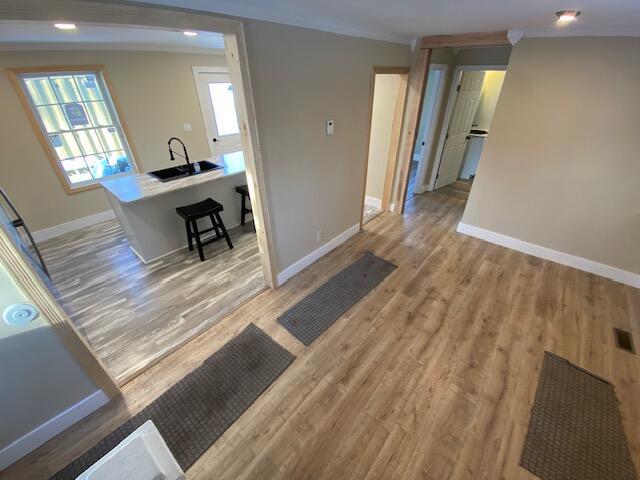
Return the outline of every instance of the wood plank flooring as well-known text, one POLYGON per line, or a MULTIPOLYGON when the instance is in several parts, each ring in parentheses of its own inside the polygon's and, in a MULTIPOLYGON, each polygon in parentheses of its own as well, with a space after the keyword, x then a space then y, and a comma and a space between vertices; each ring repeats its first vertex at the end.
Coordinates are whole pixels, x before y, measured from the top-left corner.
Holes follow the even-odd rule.
POLYGON ((205 246, 206 261, 201 263, 196 252, 190 252, 186 249, 146 265, 134 254, 117 220, 110 220, 42 243, 42 252, 50 271, 56 295, 73 322, 115 378, 122 383, 186 341, 215 323, 239 305, 265 288, 256 237, 250 224, 229 230, 235 249, 229 250, 225 242, 221 241, 205 246))
POLYGON ((631 331, 638 342, 640 331, 640 291, 609 280, 496 246, 455 232, 465 201, 439 192, 412 197, 404 217, 384 213, 367 224, 363 231, 276 290, 264 292, 124 386, 122 397, 55 438, 5 472, 5 478, 44 478, 68 463, 175 383, 252 321, 298 357, 290 367, 187 472, 188 479, 482 479, 531 480, 535 478, 518 465, 545 349, 612 381, 616 390, 635 467, 640 466, 640 358, 615 348, 612 325, 631 331), (366 249, 399 265, 396 271, 307 348, 276 323, 277 316, 363 253, 366 249))

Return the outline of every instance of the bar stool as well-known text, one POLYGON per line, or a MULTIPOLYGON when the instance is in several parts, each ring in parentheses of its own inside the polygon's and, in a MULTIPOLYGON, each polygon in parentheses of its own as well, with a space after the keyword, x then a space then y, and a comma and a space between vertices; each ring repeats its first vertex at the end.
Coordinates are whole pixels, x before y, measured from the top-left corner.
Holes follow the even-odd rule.
POLYGON ((250 204, 250 202, 248 186, 246 185, 236 186, 235 190, 241 195, 241 225, 245 225, 245 218, 246 214, 252 214, 252 209, 246 207, 246 203, 248 199, 250 204))
POLYGON ((230 250, 233 246, 226 229, 221 219, 220 214, 223 210, 223 206, 209 197, 201 202, 176 208, 176 212, 185 220, 189 251, 193 251, 193 239, 195 238, 200 260, 204 262, 203 246, 224 238, 230 250), (200 231, 198 229, 197 220, 205 217, 209 217, 212 224, 211 228, 200 231), (211 238, 204 242, 201 239, 201 235, 215 230, 215 237, 211 238))

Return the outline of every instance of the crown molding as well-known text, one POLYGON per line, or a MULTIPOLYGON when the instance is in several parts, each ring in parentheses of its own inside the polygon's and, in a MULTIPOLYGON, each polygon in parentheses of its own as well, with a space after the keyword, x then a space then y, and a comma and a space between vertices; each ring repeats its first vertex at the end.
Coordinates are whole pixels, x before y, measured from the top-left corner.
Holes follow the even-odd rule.
POLYGON ((225 55, 224 49, 220 49, 201 47, 177 46, 163 45, 147 43, 135 43, 129 44, 116 42, 111 43, 49 42, 8 42, 6 43, 0 43, 0 51, 6 52, 15 51, 121 51, 156 52, 194 54, 202 54, 225 55))
MULTIPOLYGON (((220 14, 294 26, 359 38, 363 38, 407 45, 411 44, 413 37, 381 33, 373 30, 360 28, 338 23, 318 20, 300 15, 292 15, 280 10, 266 8, 260 8, 244 5, 236 0, 219 0, 215 2, 215 11, 186 6, 177 7, 170 1, 158 1, 153 3, 135 0, 131 2, 153 7, 163 7, 178 10, 197 12, 205 14, 220 14)), ((120 3, 116 1, 111 3, 120 3)))
POLYGON ((598 27, 576 26, 575 27, 532 29, 522 31, 522 37, 527 38, 560 37, 640 37, 640 27, 598 27))

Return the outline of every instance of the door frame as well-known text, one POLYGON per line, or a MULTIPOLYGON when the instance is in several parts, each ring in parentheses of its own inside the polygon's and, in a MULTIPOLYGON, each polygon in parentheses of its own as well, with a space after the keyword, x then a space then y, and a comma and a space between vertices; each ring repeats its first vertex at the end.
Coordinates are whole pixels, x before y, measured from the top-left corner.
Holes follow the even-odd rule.
POLYGON ((445 109, 445 114, 441 128, 438 142, 433 164, 431 170, 427 191, 434 191, 438 172, 440 167, 446 136, 453 113, 454 108, 458 93, 456 87, 461 80, 462 74, 466 71, 506 71, 508 65, 457 65, 455 69, 450 83, 448 100, 445 109))
MULTIPOLYGON (((429 126, 428 131, 425 136, 425 143, 417 169, 416 178, 421 183, 414 185, 414 194, 421 194, 425 192, 427 186, 424 181, 426 174, 428 161, 435 139, 435 122, 440 116, 442 108, 442 100, 445 90, 449 68, 449 64, 433 63, 429 65, 429 73, 432 69, 441 71, 441 78, 437 90, 435 94, 434 105, 430 115, 429 126)), ((420 117, 420 122, 423 120, 420 117)))
POLYGON ((510 35, 507 30, 487 32, 479 32, 450 35, 439 35, 423 37, 412 53, 411 70, 409 76, 409 89, 403 122, 402 137, 399 156, 398 180, 393 211, 400 214, 404 213, 409 176, 410 164, 414 153, 416 134, 421 113, 421 109, 426 86, 432 50, 436 48, 461 48, 502 46, 515 44, 521 38, 516 35, 510 35))
MULTIPOLYGON (((243 21, 218 15, 157 5, 90 2, 74 0, 6 0, 0 3, 0 20, 53 22, 63 20, 75 23, 94 23, 143 28, 149 27, 174 31, 193 30, 205 31, 223 34, 228 72, 235 89, 235 100, 243 147, 246 175, 252 206, 259 250, 266 286, 276 288, 278 284, 275 266, 275 251, 265 181, 246 46, 243 21)), ((111 398, 121 393, 119 388, 124 382, 116 383, 90 346, 78 333, 74 325, 33 268, 16 249, 7 233, 0 227, 0 260, 28 297, 33 298, 37 306, 45 313, 43 317, 56 333, 67 349, 92 380, 111 398)))
POLYGON ((364 158, 363 179, 361 187, 361 199, 360 230, 363 225, 364 208, 366 192, 366 182, 368 170, 369 151, 371 132, 371 125, 373 117, 373 104, 375 89, 375 83, 376 75, 383 74, 397 74, 401 76, 401 84, 398 92, 394 109, 394 115, 392 123, 391 142, 388 154, 382 199, 381 211, 390 211, 394 175, 397 168, 397 161, 399 153, 399 148, 401 140, 401 131, 406 100, 408 80, 410 69, 409 67, 396 67, 374 66, 371 75, 369 95, 369 104, 367 138, 366 149, 364 158))

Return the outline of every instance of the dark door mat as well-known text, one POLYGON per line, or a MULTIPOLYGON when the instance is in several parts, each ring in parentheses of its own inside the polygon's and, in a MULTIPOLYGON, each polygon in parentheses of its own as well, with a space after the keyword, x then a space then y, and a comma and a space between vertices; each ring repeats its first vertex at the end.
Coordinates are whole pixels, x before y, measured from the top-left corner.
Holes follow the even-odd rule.
POLYGON ((291 334, 303 343, 308 346, 348 310, 380 283, 397 267, 367 251, 362 257, 335 275, 320 287, 299 302, 278 318, 278 322, 284 326, 291 334))
POLYGON ((576 366, 559 356, 546 352, 532 411, 529 428, 519 465, 544 480, 635 480, 636 476, 626 440, 613 386, 608 382, 576 366))
POLYGON ((152 420, 183 470, 187 470, 216 440, 280 375, 296 358, 252 323, 240 333, 207 359, 202 365, 182 379, 134 417, 116 429, 96 445, 51 478, 56 479, 74 479, 105 455, 147 420, 152 420))

